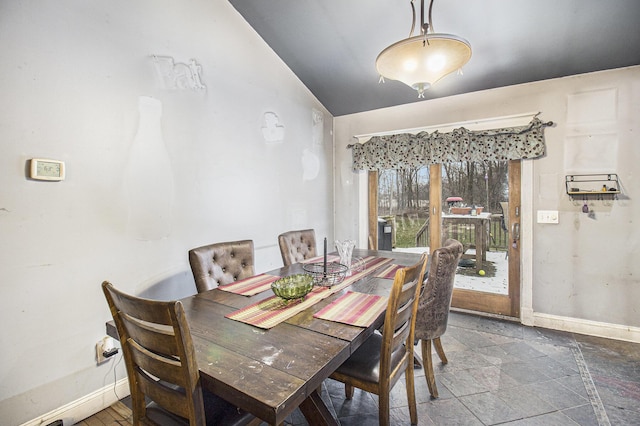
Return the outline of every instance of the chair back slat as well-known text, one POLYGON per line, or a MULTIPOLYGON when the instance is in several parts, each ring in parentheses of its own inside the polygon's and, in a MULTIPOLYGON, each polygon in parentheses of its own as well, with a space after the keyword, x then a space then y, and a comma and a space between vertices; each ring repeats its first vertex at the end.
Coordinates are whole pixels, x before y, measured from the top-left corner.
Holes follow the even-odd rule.
POLYGON ((156 353, 162 354, 166 356, 178 356, 178 342, 176 338, 173 329, 167 326, 163 327, 159 325, 155 327, 147 323, 142 323, 125 315, 121 315, 128 334, 133 341, 138 342, 140 346, 156 353))
POLYGON ((199 397, 196 395, 188 395, 185 388, 166 386, 162 383, 158 384, 157 380, 147 374, 143 371, 138 371, 137 379, 138 385, 142 390, 147 398, 153 401, 161 407, 172 407, 171 412, 185 418, 189 418, 190 412, 189 399, 199 397))
POLYGON ((156 378, 165 382, 174 384, 180 387, 189 386, 184 373, 183 366, 179 359, 165 356, 154 353, 139 345, 134 341, 129 341, 132 356, 137 368, 156 378))
POLYGON ((160 306, 156 304, 157 301, 148 299, 138 298, 134 298, 113 288, 116 291, 109 292, 109 296, 113 301, 116 306, 118 311, 123 313, 131 318, 141 322, 146 322, 157 325, 172 326, 172 317, 169 310, 171 308, 167 305, 160 306))
POLYGON ((406 322, 402 324, 400 329, 396 330, 391 339, 390 345, 392 352, 403 346, 407 340, 410 332, 410 323, 406 322))

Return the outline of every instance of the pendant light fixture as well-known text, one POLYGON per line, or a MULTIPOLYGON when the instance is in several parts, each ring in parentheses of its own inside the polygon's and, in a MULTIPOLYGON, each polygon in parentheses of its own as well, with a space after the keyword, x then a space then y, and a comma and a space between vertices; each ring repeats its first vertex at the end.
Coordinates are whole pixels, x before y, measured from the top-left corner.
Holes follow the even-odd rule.
POLYGON ((389 46, 380 53, 376 60, 376 67, 381 77, 381 82, 385 79, 398 80, 418 91, 418 98, 424 98, 424 91, 428 89, 443 77, 462 68, 469 61, 472 52, 469 42, 462 38, 454 35, 434 32, 432 17, 433 0, 430 0, 428 15, 428 22, 424 22, 424 0, 420 0, 421 4, 420 15, 420 35, 413 36, 416 20, 416 12, 413 0, 411 0, 413 20, 409 38, 404 39, 389 46))

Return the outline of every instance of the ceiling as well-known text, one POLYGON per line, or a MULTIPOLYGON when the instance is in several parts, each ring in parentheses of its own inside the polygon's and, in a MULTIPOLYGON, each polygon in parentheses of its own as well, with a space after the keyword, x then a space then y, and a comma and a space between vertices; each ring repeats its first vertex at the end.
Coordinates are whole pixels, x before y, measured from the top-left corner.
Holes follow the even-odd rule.
MULTIPOLYGON (((463 68, 463 75, 450 74, 425 92, 425 100, 481 90, 640 64, 640 0, 436 0, 433 6, 433 25, 436 32, 455 34, 468 40, 473 50, 472 58, 463 68)), ((419 101, 416 91, 395 80, 380 84, 375 65, 376 56, 387 46, 409 36, 412 14, 409 0, 228 0, 329 111, 333 116, 338 116, 419 101)), ((419 16, 420 1, 416 0, 416 8, 419 16)))

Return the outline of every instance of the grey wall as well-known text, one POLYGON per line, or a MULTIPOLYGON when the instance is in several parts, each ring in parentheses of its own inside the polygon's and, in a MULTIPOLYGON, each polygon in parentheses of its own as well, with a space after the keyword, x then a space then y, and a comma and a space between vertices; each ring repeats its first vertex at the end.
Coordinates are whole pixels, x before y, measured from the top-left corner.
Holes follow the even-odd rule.
POLYGON ((366 246, 366 173, 350 173, 348 166, 351 153, 345 146, 356 141, 352 136, 381 132, 539 112, 542 121, 553 121, 556 125, 545 130, 547 153, 543 158, 523 161, 523 187, 522 312, 525 323, 632 340, 640 339, 640 318, 637 301, 640 296, 638 252, 638 234, 640 179, 637 173, 640 93, 640 67, 631 67, 473 93, 397 107, 338 117, 335 122, 336 161, 338 173, 336 177, 336 211, 341 212, 336 221, 336 238, 346 235, 360 236, 361 245, 366 246), (623 186, 623 194, 613 203, 591 202, 592 216, 582 213, 582 202, 572 202, 565 192, 565 175, 571 173, 604 173, 618 173, 623 186), (559 210, 559 225, 536 224, 537 210, 559 210))
POLYGON ((0 165, 0 321, 4 326, 0 339, 0 424, 18 425, 85 396, 125 376, 122 364, 113 373, 114 361, 96 367, 94 345, 105 335, 104 324, 110 317, 99 283, 108 279, 127 292, 162 298, 174 298, 196 293, 187 258, 187 249, 212 242, 247 238, 255 240, 256 269, 261 272, 282 265, 276 235, 290 229, 313 227, 320 236, 333 236, 332 179, 332 117, 226 1, 157 2, 152 0, 95 2, 66 0, 0 2, 0 165), (163 151, 147 150, 134 168, 134 182, 127 178, 135 154, 132 147, 139 120, 137 107, 139 96, 153 97, 162 103, 163 151), (150 55, 172 56, 178 64, 197 60, 206 91, 168 90, 162 84, 150 55), (63 182, 38 182, 25 178, 26 161, 36 156, 66 161, 67 177, 63 182), (285 130, 282 142, 266 143, 262 131, 266 111, 276 113, 285 130), (148 194, 159 194, 160 203, 152 197, 142 204, 129 196, 135 185, 142 181, 148 194), (142 232, 146 221, 131 220, 136 205, 153 225, 152 233, 142 232), (143 173, 151 160, 151 180, 143 173), (154 168, 168 158, 168 166, 154 168))

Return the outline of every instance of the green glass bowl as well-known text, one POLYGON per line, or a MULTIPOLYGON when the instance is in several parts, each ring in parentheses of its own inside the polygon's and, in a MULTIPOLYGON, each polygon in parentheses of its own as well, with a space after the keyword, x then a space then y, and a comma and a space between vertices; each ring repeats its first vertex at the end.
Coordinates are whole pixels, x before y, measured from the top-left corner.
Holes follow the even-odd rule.
POLYGON ((314 281, 312 276, 308 274, 294 274, 296 275, 286 276, 275 281, 271 284, 272 292, 279 297, 286 300, 292 300, 304 298, 313 288, 314 284, 314 281))

